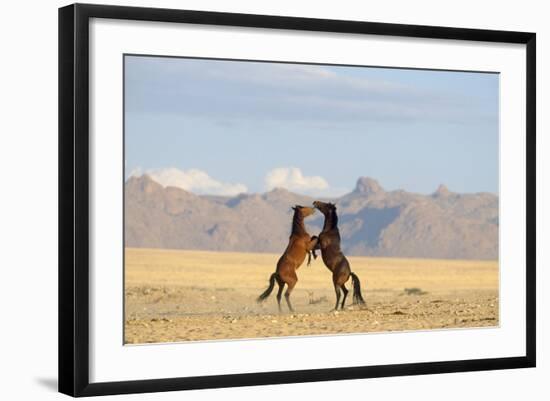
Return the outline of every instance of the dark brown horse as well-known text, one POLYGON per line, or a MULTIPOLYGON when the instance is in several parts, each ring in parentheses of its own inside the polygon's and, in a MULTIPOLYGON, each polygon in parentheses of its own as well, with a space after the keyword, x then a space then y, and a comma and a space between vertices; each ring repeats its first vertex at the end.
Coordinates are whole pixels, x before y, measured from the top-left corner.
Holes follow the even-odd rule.
POLYGON ((365 304, 361 291, 359 278, 351 271, 350 265, 343 253, 340 246, 341 241, 338 226, 338 218, 335 205, 331 203, 325 203, 318 201, 312 203, 318 210, 322 212, 325 218, 323 229, 318 238, 318 243, 315 248, 321 250, 323 262, 332 273, 332 278, 336 294, 336 299, 335 310, 338 309, 342 290, 343 298, 341 305, 342 310, 344 307, 348 291, 345 285, 351 275, 353 288, 353 295, 354 303, 359 304, 365 304))
POLYGON ((277 263, 276 271, 270 276, 269 283, 269 287, 258 297, 257 301, 262 302, 270 295, 274 286, 276 280, 279 287, 277 295, 277 299, 279 310, 281 312, 281 297, 285 283, 287 285, 287 289, 285 293, 285 298, 290 311, 294 311, 290 302, 290 295, 298 280, 296 270, 300 267, 317 243, 317 237, 312 237, 307 233, 304 223, 304 219, 315 212, 315 208, 296 205, 294 211, 291 234, 287 248, 277 263))

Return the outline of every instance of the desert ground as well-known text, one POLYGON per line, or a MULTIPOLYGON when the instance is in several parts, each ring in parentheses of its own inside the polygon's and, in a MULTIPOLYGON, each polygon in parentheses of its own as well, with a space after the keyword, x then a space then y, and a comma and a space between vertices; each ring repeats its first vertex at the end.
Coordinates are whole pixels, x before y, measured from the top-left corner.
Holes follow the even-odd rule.
MULTIPOLYGON (((334 311, 335 296, 330 273, 319 256, 309 267, 304 263, 298 271, 299 280, 291 298, 295 312, 289 313, 283 298, 283 312, 279 313, 275 297, 277 285, 270 297, 262 304, 255 303, 257 296, 266 288, 279 256, 275 254, 216 252, 127 248, 125 252, 125 343, 131 344, 287 336, 332 334, 495 326, 499 325, 499 284, 498 261, 446 260, 360 257, 349 257, 352 269, 360 278, 366 304, 363 308, 353 304, 350 290, 344 311, 334 311)), ((351 289, 351 279, 346 286, 351 289)))

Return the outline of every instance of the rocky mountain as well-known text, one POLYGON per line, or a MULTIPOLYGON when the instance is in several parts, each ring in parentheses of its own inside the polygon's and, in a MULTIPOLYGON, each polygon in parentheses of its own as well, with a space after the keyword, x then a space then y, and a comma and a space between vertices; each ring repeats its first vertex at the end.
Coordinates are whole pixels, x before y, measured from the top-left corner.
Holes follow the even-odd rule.
MULTIPOLYGON (((452 192, 442 185, 431 195, 409 193, 401 190, 387 191, 373 178, 361 177, 352 192, 332 201, 336 203, 339 215, 339 224, 344 252, 349 255, 476 259, 498 259, 498 196, 489 193, 461 194, 452 192)), ((263 194, 243 194, 233 197, 211 196, 199 196, 179 188, 162 186, 146 175, 131 178, 125 184, 125 231, 126 247, 138 247, 280 253, 285 249, 289 236, 292 212, 291 207, 296 204, 310 205, 314 199, 278 188, 263 194)), ((319 212, 307 220, 308 231, 313 235, 320 232, 324 218, 319 212)))

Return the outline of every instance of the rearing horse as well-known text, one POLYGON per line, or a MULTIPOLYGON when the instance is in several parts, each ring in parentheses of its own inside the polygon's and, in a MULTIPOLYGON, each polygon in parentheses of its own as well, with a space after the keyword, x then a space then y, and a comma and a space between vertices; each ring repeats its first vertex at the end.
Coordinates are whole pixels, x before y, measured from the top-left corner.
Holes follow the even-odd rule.
POLYGON ((336 301, 335 310, 338 309, 342 290, 344 294, 341 306, 343 310, 348 291, 345 285, 351 275, 353 288, 353 295, 354 303, 361 304, 365 304, 361 291, 359 278, 352 272, 348 261, 341 250, 340 245, 341 241, 338 226, 338 218, 335 205, 331 203, 324 203, 316 200, 313 205, 324 214, 325 219, 323 229, 318 238, 318 243, 315 249, 321 249, 323 262, 332 273, 332 277, 336 295, 336 301))
POLYGON ((270 295, 274 286, 276 280, 279 286, 277 297, 279 311, 281 311, 281 299, 283 288, 286 283, 287 289, 285 293, 285 298, 290 311, 294 311, 290 301, 290 295, 298 280, 296 271, 301 265, 316 245, 318 240, 317 237, 310 237, 305 228, 304 219, 315 212, 315 208, 296 205, 293 209, 294 213, 292 223, 292 229, 287 248, 277 263, 276 271, 270 276, 269 283, 269 287, 258 297, 257 302, 262 302, 270 295))

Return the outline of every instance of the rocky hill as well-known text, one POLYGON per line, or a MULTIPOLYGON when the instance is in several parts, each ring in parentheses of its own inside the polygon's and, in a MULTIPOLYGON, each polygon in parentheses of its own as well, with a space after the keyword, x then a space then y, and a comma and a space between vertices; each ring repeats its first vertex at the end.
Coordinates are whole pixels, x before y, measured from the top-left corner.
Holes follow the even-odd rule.
MULTIPOLYGON (((401 191, 385 191, 377 181, 371 178, 361 177, 352 192, 332 201, 337 203, 343 250, 349 255, 475 259, 498 259, 498 196, 488 193, 464 194, 453 193, 441 185, 432 195, 422 195, 401 191)), ((125 183, 125 246, 138 247, 280 253, 285 249, 289 235, 292 212, 291 207, 296 204, 310 205, 314 199, 278 188, 263 194, 243 194, 233 197, 199 196, 179 188, 162 186, 146 175, 139 177, 132 177, 125 183)), ((322 226, 323 216, 317 212, 307 223, 310 234, 318 234, 322 226)))

